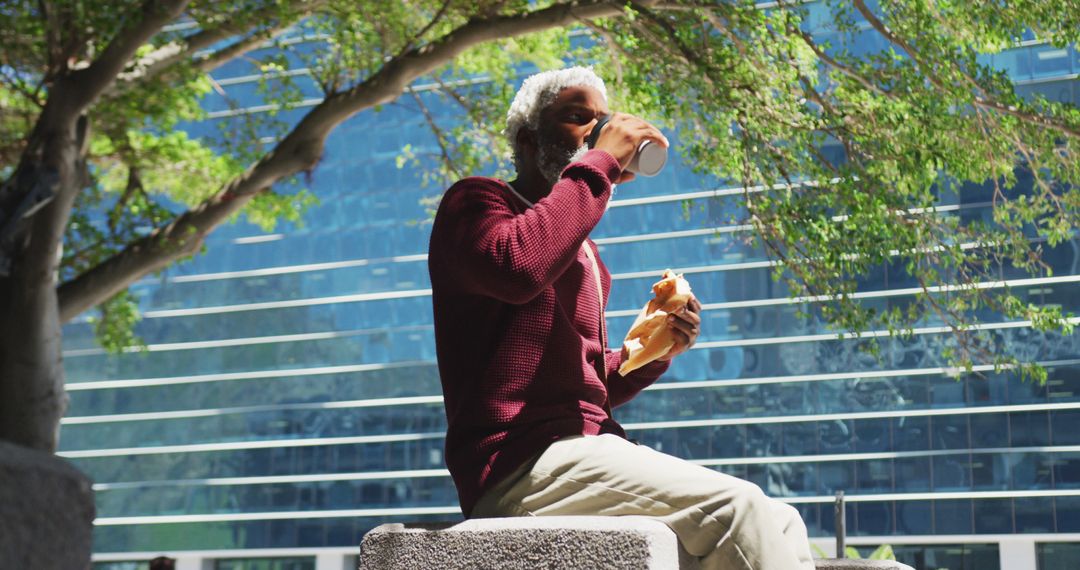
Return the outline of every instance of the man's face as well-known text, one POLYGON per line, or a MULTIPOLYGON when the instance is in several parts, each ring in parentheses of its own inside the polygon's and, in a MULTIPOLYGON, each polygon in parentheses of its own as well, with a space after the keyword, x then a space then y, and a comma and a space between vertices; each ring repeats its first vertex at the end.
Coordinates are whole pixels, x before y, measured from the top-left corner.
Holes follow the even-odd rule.
POLYGON ((539 127, 536 136, 536 155, 537 167, 548 182, 554 184, 565 167, 582 156, 588 150, 585 141, 598 119, 610 113, 603 95, 595 88, 584 86, 576 86, 562 89, 551 104, 541 112, 539 127))

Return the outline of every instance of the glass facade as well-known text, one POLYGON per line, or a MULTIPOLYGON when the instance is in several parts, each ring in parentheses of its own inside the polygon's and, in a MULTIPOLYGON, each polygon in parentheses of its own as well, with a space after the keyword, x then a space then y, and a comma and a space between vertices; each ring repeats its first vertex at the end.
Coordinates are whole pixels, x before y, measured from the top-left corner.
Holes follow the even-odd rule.
POLYGON ((149 562, 120 561, 122 562, 97 562, 92 564, 92 570, 148 570, 149 566, 149 562))
POLYGON ((217 560, 215 564, 215 570, 315 570, 315 561, 310 558, 290 557, 292 558, 264 558, 224 559, 217 560))
MULTIPOLYGON (((985 568, 998 568, 999 560, 999 550, 996 545, 986 544, 938 544, 930 546, 891 546, 896 560, 919 570, 977 570, 985 568)), ((856 547, 861 556, 869 557, 875 547, 856 547)), ((1041 566, 1038 568, 1068 568, 1068 566, 1041 566)))
POLYGON ((1080 567, 1080 544, 1074 543, 1040 543, 1036 545, 1038 570, 1054 570, 1080 567))
MULTIPOLYGON (((65 327, 65 361, 71 405, 63 424, 60 453, 94 479, 98 506, 95 553, 355 546, 366 531, 382 522, 457 520, 462 516, 441 454, 445 426, 435 356, 426 254, 431 221, 423 203, 443 190, 422 185, 419 170, 395 165, 406 143, 420 155, 439 152, 423 117, 404 101, 359 114, 331 133, 323 160, 304 183, 320 200, 300 225, 283 224, 270 235, 244 223, 223 227, 208 238, 206 253, 134 285, 145 318, 137 328, 148 350, 112 356, 98 349, 85 317, 65 327)), ((884 340, 882 361, 866 355, 819 324, 798 318, 783 285, 772 281, 765 252, 743 244, 740 228, 722 225, 737 211, 742 191, 701 178, 675 159, 659 176, 620 187, 610 210, 593 234, 615 279, 607 319, 613 340, 622 337, 663 268, 684 271, 705 308, 702 337, 657 384, 615 413, 640 443, 752 481, 800 508, 813 536, 833 534, 832 495, 846 491, 848 534, 860 536, 1080 533, 1080 409, 1080 338, 1049 335, 987 317, 984 326, 1049 369, 1049 382, 1040 386, 986 368, 954 379, 939 356, 946 338, 928 329, 907 340, 884 340)), ((988 60, 1017 80, 1018 89, 1080 104, 1080 54, 1030 41, 988 60)), ((1005 273, 1021 296, 1076 312, 1080 306, 1080 240, 1046 250, 1053 277, 1036 279, 1005 273)), ((193 136, 210 134, 261 102, 254 88, 259 68, 245 59, 215 72, 224 92, 207 96, 208 121, 185 126, 193 136)), ((955 547, 897 547, 897 553, 931 567, 996 567, 996 548, 962 544, 955 547)), ((865 280, 866 301, 887 309, 910 302, 914 285, 902 271, 887 266, 865 280)), ((968 219, 986 218, 991 206, 986 187, 968 185, 943 192, 941 202, 968 219)), ((453 117, 452 104, 420 85, 417 90, 438 117, 453 117)), ((1070 546, 1044 544, 1040 558, 1076 557, 1070 546)), ((278 560, 257 568, 308 568, 309 560, 278 560)), ((808 25, 819 38, 829 35, 815 9, 808 25)), ((316 97, 315 87, 303 72, 292 79, 316 97)), ((307 108, 280 113, 282 119, 295 122, 307 108)), ((227 559, 217 568, 240 568, 227 559)))

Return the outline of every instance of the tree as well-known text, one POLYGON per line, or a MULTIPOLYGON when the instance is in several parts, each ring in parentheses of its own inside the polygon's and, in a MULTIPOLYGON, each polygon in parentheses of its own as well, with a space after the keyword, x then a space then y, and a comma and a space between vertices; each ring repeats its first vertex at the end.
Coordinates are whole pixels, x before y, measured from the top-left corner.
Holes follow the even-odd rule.
MULTIPOLYGON (((62 0, 50 2, 17 2, 0 12, 4 36, 4 133, 5 181, 0 198, 4 247, 0 263, 0 310, 5 316, 0 333, 0 437, 31 448, 55 450, 58 422, 65 409, 60 351, 60 324, 99 304, 120 321, 131 312, 115 300, 136 279, 198 251, 204 236, 248 206, 271 217, 288 209, 289 200, 276 200, 270 189, 277 182, 315 167, 329 131, 356 112, 397 99, 416 78, 439 70, 475 46, 621 13, 621 8, 602 1, 535 7, 526 2, 425 2, 267 1, 195 2, 168 0, 94 2, 62 0), (197 115, 197 100, 209 86, 206 73, 256 47, 306 17, 312 30, 328 34, 330 49, 312 66, 326 94, 278 143, 244 166, 243 155, 217 157, 199 142, 169 131, 179 120, 197 115), (176 213, 152 201, 155 192, 189 207, 176 213), (90 224, 90 214, 107 206, 109 224, 103 231, 90 224), (192 32, 166 31, 165 26, 177 21, 194 23, 192 32), (169 180, 178 159, 183 170, 181 184, 169 180), (137 227, 148 222, 156 229, 140 236, 137 227)), ((289 93, 282 93, 280 103, 289 105, 289 93)))
POLYGON ((1071 332, 1075 318, 1056 307, 1023 302, 1011 292, 1002 274, 1018 270, 1029 275, 1050 275, 1051 267, 1042 260, 1042 250, 1076 239, 1079 114, 1075 107, 1038 97, 1026 100, 1018 96, 1006 74, 989 68, 980 57, 1016 45, 1027 33, 1062 49, 1080 36, 1076 14, 1062 2, 1028 2, 1006 8, 991 4, 891 1, 872 9, 862 0, 823 2, 833 31, 826 40, 806 32, 807 4, 782 1, 770 11, 733 3, 698 3, 667 14, 640 6, 636 17, 602 22, 601 34, 616 52, 611 60, 642 61, 661 53, 668 64, 643 71, 638 65, 625 72, 637 100, 664 111, 671 122, 690 134, 685 150, 702 169, 744 187, 745 214, 731 221, 753 228, 753 236, 776 263, 774 274, 805 307, 806 315, 828 324, 873 353, 878 347, 874 336, 864 337, 859 331, 882 331, 905 338, 917 329, 948 331, 947 342, 938 347, 958 371, 983 363, 1020 368, 1021 374, 1045 379, 1042 367, 1004 351, 1004 335, 980 328, 984 315, 1024 321, 1043 331, 1071 332), (860 301, 859 281, 885 265, 913 278, 919 291, 913 303, 882 312, 860 301), (966 221, 940 207, 943 197, 966 183, 987 184, 993 188, 993 219, 966 221), (879 51, 854 55, 846 49, 858 35, 873 35, 883 47, 879 51))
MULTIPOLYGON (((133 281, 198 252, 206 235, 242 212, 259 223, 294 215, 306 195, 275 194, 273 186, 316 167, 328 133, 353 114, 412 94, 410 83, 427 76, 462 106, 472 122, 447 129, 430 121, 442 148, 443 174, 459 175, 506 152, 497 135, 514 71, 523 60, 553 66, 570 47, 569 34, 583 30, 595 38, 575 54, 609 72, 619 109, 661 118, 683 133, 684 151, 701 169, 745 188, 745 223, 776 262, 776 275, 820 317, 843 332, 882 326, 900 335, 934 316, 954 333, 958 365, 992 357, 994 338, 970 328, 974 312, 985 307, 1043 328, 1068 331, 1071 321, 1060 310, 1021 302, 993 276, 1006 263, 1038 275, 1040 247, 1075 238, 1078 204, 1080 111, 1062 103, 1018 97, 1006 77, 982 64, 977 56, 1007 48, 1029 31, 1059 47, 1075 42, 1080 32, 1080 10, 1045 0, 1009 5, 895 0, 871 11, 863 1, 829 3, 836 46, 805 32, 806 5, 783 2, 765 11, 746 1, 588 1, 562 2, 422 0, 230 0, 222 2, 171 0, 19 1, 0 9, 3 54, 0 133, 0 315, 0 439, 52 452, 65 403, 60 352, 61 324, 94 307, 102 309, 99 331, 109 344, 126 344, 135 314, 124 292, 133 281), (323 90, 322 98, 268 148, 195 140, 174 129, 178 122, 200 118, 199 98, 213 88, 209 72, 280 37, 289 28, 325 38, 326 50, 298 53, 323 90), (858 304, 857 279, 886 262, 905 268, 922 289, 915 304, 883 314, 858 304), (985 223, 967 223, 934 209, 943 189, 964 180, 994 184, 994 219, 985 223), (886 49, 856 56, 843 50, 843 39, 858 33, 878 33, 886 49), (1030 188, 1013 188, 1021 170, 1034 180, 1030 188), (465 88, 459 79, 488 78, 465 88)), ((261 60, 271 99, 283 110, 300 102, 280 59, 261 60)), ((1021 363, 994 355, 997 364, 1021 363)))

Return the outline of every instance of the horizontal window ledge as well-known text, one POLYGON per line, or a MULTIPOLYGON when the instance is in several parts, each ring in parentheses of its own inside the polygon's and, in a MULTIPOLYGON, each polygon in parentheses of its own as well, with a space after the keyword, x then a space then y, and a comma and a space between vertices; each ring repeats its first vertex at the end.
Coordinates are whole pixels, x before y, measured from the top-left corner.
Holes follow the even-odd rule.
MULTIPOLYGON (((720 427, 744 425, 781 424, 810 422, 940 416, 966 416, 970 415, 1075 410, 1080 409, 1080 402, 1020 404, 968 407, 938 408, 792 415, 731 417, 707 419, 624 423, 623 427, 629 431, 720 427)), ((257 449, 346 445, 442 439, 446 436, 443 431, 431 432, 312 438, 296 438, 131 447, 100 449, 65 450, 57 452, 58 456, 72 459, 140 455, 227 451, 257 449)))
MULTIPOLYGON (((462 514, 458 506, 437 507, 396 508, 273 512, 169 515, 118 517, 102 517, 94 521, 95 526, 229 522, 264 520, 274 520, 379 517, 432 515, 443 514, 462 514)), ((845 494, 845 502, 855 503, 866 502, 884 502, 965 500, 1080 497, 1080 490, 1016 490, 1009 491, 932 492, 914 493, 845 494)), ((836 496, 808 496, 804 497, 776 497, 780 501, 792 504, 834 503, 836 496)))
MULTIPOLYGON (((99 483, 93 485, 94 491, 107 491, 161 487, 195 487, 319 483, 343 481, 366 481, 450 477, 449 471, 445 469, 421 469, 377 472, 341 473, 265 476, 231 477, 99 483)), ((821 462, 866 461, 948 456, 1080 453, 1080 445, 1063 446, 1039 446, 907 451, 785 456, 760 456, 735 458, 691 459, 690 463, 710 467, 734 465, 791 464, 817 463, 821 462)))
POLYGON ((370 517, 409 516, 440 514, 461 514, 460 508, 456 506, 440 507, 392 508, 313 511, 300 511, 187 515, 167 515, 97 518, 94 522, 95 526, 158 524, 199 523, 268 520, 309 519, 338 518, 347 517, 351 518, 370 517))
MULTIPOLYGON (((420 331, 432 330, 433 325, 409 325, 404 326, 343 331, 329 331, 306 333, 163 343, 153 343, 143 347, 127 347, 124 352, 154 352, 214 348, 342 338, 372 333, 420 331)), ((154 318, 203 315, 344 303, 423 297, 431 296, 431 289, 401 291, 213 307, 146 312, 143 317, 154 318)), ((930 293, 941 293, 973 288, 981 290, 1079 283, 1080 275, 1062 276, 982 282, 971 285, 945 285, 928 288, 930 293)), ((811 297, 783 297, 702 304, 702 310, 707 312, 749 308, 771 307, 826 302, 834 299, 826 296, 811 297)), ((849 295, 852 300, 865 300, 909 296, 921 293, 922 288, 902 288, 859 292, 849 295)), ((771 337, 764 339, 736 339, 712 342, 729 344, 709 344, 713 347, 719 346, 787 342, 791 337, 771 337)), ((100 348, 80 348, 63 351, 64 358, 103 355, 106 351, 100 348)), ((641 309, 606 310, 606 318, 637 316, 641 309)), ((652 277, 659 277, 655 271, 631 274, 613 275, 613 279, 652 277)), ((824 333, 817 335, 807 335, 811 340, 836 339, 840 333, 824 333)), ((704 268, 682 268, 681 273, 697 273, 717 270, 715 266, 704 268)), ((867 331, 860 334, 877 337, 884 336, 881 331, 867 331)), ((1005 323, 990 323, 976 326, 997 326, 1005 323)), ((919 330, 931 331, 935 327, 931 327, 919 330)))
MULTIPOLYGON (((353 409, 359 408, 426 405, 441 404, 444 400, 440 394, 429 395, 318 402, 290 403, 164 411, 141 412, 67 417, 61 419, 61 425, 80 425, 121 422, 152 421, 223 416, 221 415, 301 410, 353 409)), ((645 388, 645 392, 734 387, 790 383, 820 382, 836 380, 862 380, 898 377, 947 375, 955 370, 942 367, 932 368, 887 370, 735 379, 655 383, 645 388)), ((1080 359, 1038 362, 1045 367, 1080 365, 1080 359)), ((973 366, 972 373, 994 372, 996 366, 990 365, 973 366)))

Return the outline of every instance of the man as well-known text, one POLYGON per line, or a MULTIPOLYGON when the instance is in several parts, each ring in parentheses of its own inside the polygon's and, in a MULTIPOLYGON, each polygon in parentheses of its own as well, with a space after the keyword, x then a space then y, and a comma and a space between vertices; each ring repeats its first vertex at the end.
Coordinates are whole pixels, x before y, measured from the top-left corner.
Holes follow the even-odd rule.
POLYGON ((603 307, 611 281, 588 235, 605 212, 614 184, 632 181, 634 175, 624 170, 643 140, 667 146, 663 133, 639 118, 609 111, 603 82, 588 68, 572 68, 535 75, 525 81, 508 112, 507 129, 518 173, 513 182, 477 177, 462 180, 446 191, 433 224, 429 258, 438 358, 448 420, 445 455, 465 514, 470 517, 553 515, 648 515, 667 523, 690 553, 701 557, 705 568, 788 570, 813 567, 804 524, 794 508, 766 497, 755 485, 629 442, 609 411, 633 397, 666 371, 670 359, 687 350, 698 337, 701 305, 693 298, 686 309, 668 319, 678 341, 666 356, 622 377, 617 370, 626 353, 606 349, 603 307), (590 151, 584 142, 599 118, 612 115, 590 151))

